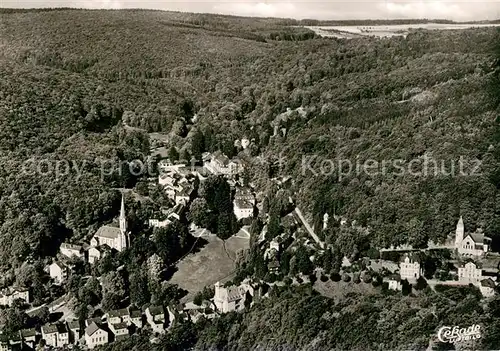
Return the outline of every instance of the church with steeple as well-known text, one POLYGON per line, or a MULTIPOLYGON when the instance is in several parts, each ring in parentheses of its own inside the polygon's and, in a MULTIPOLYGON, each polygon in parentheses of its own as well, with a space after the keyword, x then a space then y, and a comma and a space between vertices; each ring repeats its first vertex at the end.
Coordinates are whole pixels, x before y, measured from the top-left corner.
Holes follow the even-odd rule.
POLYGON ((99 228, 94 236, 91 241, 91 246, 95 247, 105 245, 109 246, 109 247, 118 251, 122 251, 126 249, 129 245, 129 233, 127 229, 127 222, 125 212, 124 196, 122 195, 121 205, 120 212, 119 221, 119 226, 109 225, 105 225, 99 228))
POLYGON ((491 238, 485 236, 481 229, 477 229, 475 233, 466 234, 463 220, 462 215, 457 224, 455 234, 455 247, 460 255, 471 256, 481 256, 490 250, 491 238))

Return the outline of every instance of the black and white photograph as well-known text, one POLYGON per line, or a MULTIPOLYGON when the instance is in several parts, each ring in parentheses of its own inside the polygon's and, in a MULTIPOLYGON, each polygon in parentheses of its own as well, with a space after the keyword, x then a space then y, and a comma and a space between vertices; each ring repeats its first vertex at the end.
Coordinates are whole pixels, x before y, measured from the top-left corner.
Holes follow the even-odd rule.
POLYGON ((300 0, 0 0, 0 351, 94 350, 99 351, 442 351, 500 351, 500 1, 472 0, 300 0))

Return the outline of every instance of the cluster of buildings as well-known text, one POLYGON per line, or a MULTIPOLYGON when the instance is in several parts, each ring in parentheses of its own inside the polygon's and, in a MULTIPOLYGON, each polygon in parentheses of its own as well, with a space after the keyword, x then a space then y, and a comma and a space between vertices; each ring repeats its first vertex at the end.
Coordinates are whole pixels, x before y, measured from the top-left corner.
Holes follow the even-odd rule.
POLYGON ((244 168, 243 164, 240 160, 236 158, 230 159, 220 151, 217 151, 212 154, 208 153, 204 153, 202 156, 203 164, 204 168, 208 170, 211 174, 218 175, 222 175, 230 177, 233 177, 243 172, 244 168))
POLYGON ((194 181, 195 183, 196 178, 203 180, 205 177, 203 170, 199 168, 192 167, 188 167, 184 164, 174 164, 168 160, 161 160, 158 165, 160 173, 158 177, 158 183, 163 187, 167 197, 173 201, 177 205, 181 204, 185 205, 191 201, 195 188, 194 181))
POLYGON ((179 204, 172 207, 174 208, 167 209, 163 211, 164 219, 159 219, 155 218, 151 219, 148 220, 148 225, 151 227, 159 227, 159 228, 168 226, 171 223, 175 220, 179 221, 181 217, 185 212, 186 208, 184 204, 179 204))
POLYGON ((19 336, 8 340, 0 340, 0 351, 12 349, 18 345, 22 346, 25 345, 32 349, 36 348, 42 339, 45 346, 49 347, 66 349, 71 345, 85 345, 88 349, 92 349, 98 346, 126 339, 134 332, 148 326, 152 331, 156 335, 165 333, 170 327, 175 319, 175 315, 171 312, 170 308, 164 309, 163 306, 150 306, 143 312, 139 310, 128 308, 111 311, 100 317, 87 319, 82 326, 79 321, 74 320, 66 322, 61 322, 43 325, 39 331, 35 329, 24 329, 19 332, 19 336))
MULTIPOLYGON (((491 243, 491 238, 485 236, 480 228, 473 233, 466 233, 462 216, 457 223, 454 238, 447 241, 447 244, 442 248, 454 249, 460 257, 468 258, 468 260, 458 265, 456 273, 456 280, 444 281, 438 283, 449 285, 465 285, 472 284, 477 286, 485 297, 494 296, 497 282, 492 277, 485 275, 482 269, 472 259, 481 257, 490 251, 491 243)), ((392 275, 388 280, 389 285, 389 289, 398 290, 402 289, 401 281, 416 282, 423 274, 421 263, 418 253, 405 254, 401 259, 399 267, 399 274, 392 275)), ((435 244, 430 247, 437 247, 435 244)))
POLYGON ((14 301, 19 300, 23 303, 27 304, 30 303, 30 293, 28 289, 15 289, 11 287, 5 289, 0 292, 0 305, 6 306, 10 306, 9 307, 13 305, 14 301))
POLYGON ((63 259, 52 262, 47 268, 49 274, 56 284, 61 284, 66 280, 73 267, 69 259, 74 258, 78 258, 91 264, 93 264, 99 260, 113 249, 120 252, 126 249, 130 244, 130 239, 129 232, 127 228, 127 221, 125 212, 124 197, 122 196, 120 212, 117 225, 113 224, 105 225, 100 227, 90 241, 90 245, 86 243, 81 245, 68 243, 62 243, 59 250, 60 255, 63 259))
MULTIPOLYGON (((208 175, 222 175, 227 178, 230 185, 236 189, 233 204, 234 214, 238 220, 253 217, 256 204, 255 196, 249 188, 242 187, 238 187, 235 177, 242 173, 244 169, 243 163, 237 158, 230 159, 220 151, 213 153, 205 153, 202 155, 203 167, 187 166, 184 164, 175 164, 167 159, 161 160, 158 165, 160 173, 158 177, 158 182, 163 188, 168 198, 175 202, 176 206, 186 206, 193 198, 196 180, 204 181, 208 175)), ((149 219, 150 226, 162 227, 167 226, 171 221, 170 217, 163 220, 155 219, 149 219)))
MULTIPOLYGON (((474 261, 467 261, 459 265, 457 271, 457 280, 445 281, 439 282, 440 284, 449 285, 467 285, 472 284, 478 287, 484 297, 489 297, 495 295, 496 282, 490 277, 483 274, 483 270, 474 261)), ((402 290, 402 280, 406 280, 410 283, 415 283, 423 274, 421 262, 417 254, 405 254, 402 258, 399 267, 399 274, 395 274, 388 278, 389 289, 396 290, 402 290)))

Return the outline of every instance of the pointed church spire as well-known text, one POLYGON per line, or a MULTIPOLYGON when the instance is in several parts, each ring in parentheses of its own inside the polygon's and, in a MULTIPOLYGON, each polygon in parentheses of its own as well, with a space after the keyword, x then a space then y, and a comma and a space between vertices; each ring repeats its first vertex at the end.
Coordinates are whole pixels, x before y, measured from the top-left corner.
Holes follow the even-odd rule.
POLYGON ((127 232, 127 228, 126 217, 124 199, 124 194, 122 194, 121 205, 119 221, 120 227, 121 232, 124 234, 127 232))
POLYGON ((127 248, 129 244, 129 240, 128 236, 129 234, 127 231, 127 223, 125 209, 124 198, 124 194, 122 193, 121 207, 120 212, 119 222, 120 230, 119 247, 118 251, 122 251, 123 249, 127 248))
POLYGON ((458 222, 456 227, 455 240, 455 247, 458 248, 460 247, 462 242, 464 238, 464 224, 462 216, 460 216, 460 218, 458 222))

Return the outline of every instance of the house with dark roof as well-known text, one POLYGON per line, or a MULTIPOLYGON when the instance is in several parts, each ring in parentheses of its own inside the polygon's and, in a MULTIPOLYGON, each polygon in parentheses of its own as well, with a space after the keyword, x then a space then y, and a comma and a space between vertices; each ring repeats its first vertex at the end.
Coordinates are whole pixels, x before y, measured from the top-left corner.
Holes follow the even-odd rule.
POLYGON ((25 344, 29 347, 33 349, 35 348, 38 334, 34 328, 29 328, 31 329, 24 329, 20 330, 19 334, 22 341, 25 344))
POLYGON ((77 320, 67 322, 68 326, 70 339, 70 343, 77 344, 80 339, 81 336, 80 331, 81 331, 80 322, 77 320))
POLYGON ((163 306, 150 306, 145 310, 146 318, 148 323, 151 327, 154 333, 161 334, 165 332, 165 322, 166 324, 165 312, 163 306))
POLYGON ((79 245, 67 243, 62 243, 59 250, 60 254, 69 258, 73 257, 77 257, 79 258, 84 259, 84 251, 82 245, 79 245))
POLYGON ((110 330, 113 335, 113 341, 120 341, 125 339, 129 337, 129 332, 127 323, 121 323, 111 324, 110 322, 109 326, 110 330))
POLYGON ((124 323, 128 325, 131 323, 129 310, 126 308, 123 309, 113 310, 106 313, 105 316, 107 319, 108 323, 113 324, 124 323))
POLYGON ((97 346, 106 344, 109 342, 109 338, 108 331, 105 330, 103 326, 95 322, 91 322, 85 329, 85 341, 88 348, 91 349, 95 348, 97 346))
POLYGON ((100 325, 102 322, 102 318, 100 317, 93 317, 95 318, 90 318, 85 320, 85 327, 87 327, 94 322, 95 323, 98 325, 100 325))
POLYGON ((129 308, 130 318, 131 323, 137 328, 139 328, 139 329, 143 327, 143 315, 141 310, 129 308))
POLYGON ((490 297, 495 295, 496 283, 491 279, 492 278, 482 279, 479 285, 480 290, 483 296, 486 297, 490 297))
POLYGON ((42 327, 41 329, 42 333, 42 339, 44 339, 47 346, 57 347, 59 345, 57 344, 58 338, 58 330, 57 325, 53 324, 47 324, 43 326, 42 327))
POLYGON ((455 239, 455 247, 459 254, 463 255, 472 256, 482 256, 490 250, 491 238, 485 236, 481 229, 477 229, 475 233, 465 234, 465 229, 463 219, 461 216, 456 226, 455 239))

